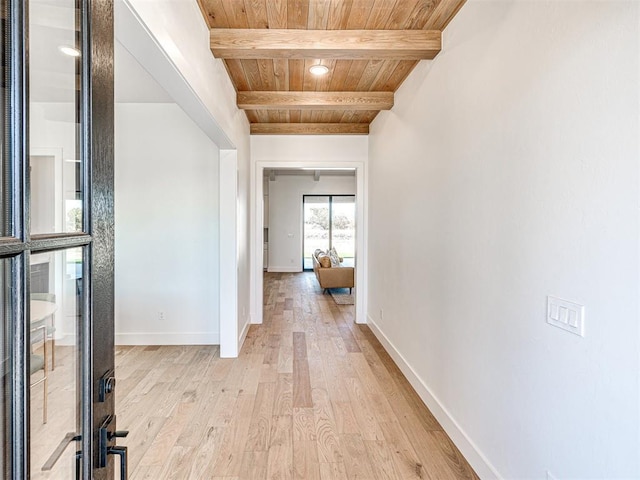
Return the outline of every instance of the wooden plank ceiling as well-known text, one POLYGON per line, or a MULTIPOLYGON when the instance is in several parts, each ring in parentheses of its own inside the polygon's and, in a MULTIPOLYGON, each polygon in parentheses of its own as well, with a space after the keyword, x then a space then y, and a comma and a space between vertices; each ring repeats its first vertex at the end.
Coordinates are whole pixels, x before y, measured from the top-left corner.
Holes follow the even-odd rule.
POLYGON ((419 61, 434 58, 441 49, 441 33, 466 0, 197 0, 211 32, 211 50, 216 58, 222 58, 237 92, 237 107, 244 109, 251 124, 251 134, 367 134, 370 123, 381 110, 392 108, 394 93, 419 61), (315 76, 308 69, 317 63, 329 68, 327 75, 315 76))

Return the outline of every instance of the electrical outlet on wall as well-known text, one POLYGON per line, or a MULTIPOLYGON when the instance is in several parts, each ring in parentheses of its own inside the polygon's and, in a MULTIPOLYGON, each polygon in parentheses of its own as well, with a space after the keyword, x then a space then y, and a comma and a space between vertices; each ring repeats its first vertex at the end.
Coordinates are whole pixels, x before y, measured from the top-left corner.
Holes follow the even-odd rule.
POLYGON ((164 321, 165 319, 165 313, 164 311, 160 311, 159 313, 158 311, 158 317, 159 321, 164 321))

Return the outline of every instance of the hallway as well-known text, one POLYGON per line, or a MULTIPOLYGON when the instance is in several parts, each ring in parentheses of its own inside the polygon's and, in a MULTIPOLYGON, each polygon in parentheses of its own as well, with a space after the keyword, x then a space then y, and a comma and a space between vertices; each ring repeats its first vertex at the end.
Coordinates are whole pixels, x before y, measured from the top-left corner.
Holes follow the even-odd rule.
POLYGON ((118 428, 132 431, 124 443, 130 447, 129 466, 133 479, 321 479, 385 479, 473 479, 477 477, 367 327, 353 324, 353 306, 337 306, 330 295, 323 295, 312 273, 265 273, 264 324, 252 326, 238 359, 219 359, 217 347, 116 347, 117 402, 118 428))

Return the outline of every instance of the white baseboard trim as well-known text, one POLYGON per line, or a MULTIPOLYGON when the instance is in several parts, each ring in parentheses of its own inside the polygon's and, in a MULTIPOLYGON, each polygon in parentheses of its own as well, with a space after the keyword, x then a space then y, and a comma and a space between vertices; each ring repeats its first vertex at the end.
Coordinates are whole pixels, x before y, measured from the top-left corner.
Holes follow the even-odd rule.
POLYGON ((501 476, 485 456, 459 425, 446 408, 417 374, 378 326, 370 315, 367 315, 370 329, 381 343, 426 405, 480 478, 484 480, 502 480, 501 476))
POLYGON ((239 338, 238 347, 238 354, 239 354, 246 339, 251 323, 247 321, 244 326, 239 338))
POLYGON ((253 324, 257 325, 262 324, 262 316, 255 318, 253 315, 249 314, 249 324, 253 324))
POLYGON ((302 272, 302 271, 301 267, 268 267, 267 271, 271 273, 298 273, 302 272))
POLYGON ((174 333, 164 332, 160 333, 154 332, 142 332, 138 333, 115 333, 115 345, 220 345, 220 340, 219 332, 202 332, 174 333))

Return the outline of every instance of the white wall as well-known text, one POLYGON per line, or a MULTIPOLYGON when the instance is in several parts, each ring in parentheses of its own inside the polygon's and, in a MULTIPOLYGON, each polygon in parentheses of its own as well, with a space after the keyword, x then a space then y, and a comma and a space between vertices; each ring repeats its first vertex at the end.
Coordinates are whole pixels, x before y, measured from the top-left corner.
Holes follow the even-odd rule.
POLYGON ((275 181, 269 181, 269 231, 268 272, 302 272, 303 226, 303 195, 347 194, 356 195, 356 176, 335 176, 321 175, 319 181, 314 181, 314 176, 277 175, 275 181))
POLYGON ((639 202, 638 167, 639 3, 634 1, 469 1, 445 31, 443 51, 434 62, 419 65, 396 94, 395 108, 375 119, 370 134, 369 318, 419 390, 483 478, 546 478, 546 470, 559 479, 640 478, 639 357, 639 202), (547 295, 554 295, 586 305, 586 334, 583 339, 545 323, 547 295))
POLYGON ((314 166, 328 162, 367 162, 368 156, 368 141, 366 135, 351 135, 347 136, 331 135, 326 136, 322 135, 315 136, 303 135, 254 135, 250 137, 251 143, 251 155, 252 163, 261 162, 292 162, 297 164, 302 163, 306 165, 314 166))
POLYGON ((235 91, 222 61, 214 58, 210 50, 209 32, 196 0, 115 0, 116 37, 156 80, 210 137, 222 148, 235 148, 242 151, 249 145, 248 122, 244 113, 236 107, 235 91), (137 35, 137 23, 142 23, 144 30, 153 38, 151 43, 137 35), (159 56, 154 46, 162 50, 159 56))
POLYGON ((219 343, 218 288, 219 237, 218 182, 219 148, 174 104, 118 104, 116 108, 115 217, 116 235, 116 344, 215 344, 219 343))
MULTIPOLYGON (((54 217, 42 224, 32 223, 31 228, 31 234, 38 234, 68 231, 65 207, 65 200, 76 200, 76 164, 73 160, 78 160, 80 155, 76 148, 76 107, 75 103, 43 102, 31 102, 29 106, 30 110, 29 120, 30 134, 29 149, 32 156, 54 157, 53 177, 48 180, 40 179, 46 183, 50 183, 51 192, 54 197, 54 205, 50 206, 54 211, 54 217)), ((48 92, 40 91, 37 96, 46 98, 48 92)), ((31 201, 37 201, 37 191, 31 201)), ((45 198, 41 201, 50 202, 49 198, 45 198)), ((38 208, 37 202, 31 208, 38 208)), ((46 205, 42 205, 46 211, 46 205)))
MULTIPOLYGON (((218 147, 232 152, 237 160, 237 174, 238 182, 235 229, 237 242, 235 253, 237 260, 237 298, 221 298, 222 302, 235 302, 234 308, 228 310, 237 312, 237 318, 221 320, 234 322, 241 343, 249 325, 250 277, 249 223, 250 165, 249 125, 245 114, 235 106, 235 92, 222 61, 213 57, 209 48, 209 32, 196 2, 192 0, 116 0, 116 37, 169 94, 175 101, 218 147)), ((234 252, 222 252, 223 256, 234 252)))
MULTIPOLYGON (((64 200, 75 200, 75 192, 76 164, 72 161, 77 159, 76 144, 75 104, 56 102, 31 102, 29 120, 30 135, 29 150, 31 156, 48 157, 39 161, 52 162, 51 166, 40 172, 39 180, 50 188, 34 189, 36 166, 32 165, 32 188, 31 201, 32 215, 31 234, 40 234, 68 231, 64 200), (53 213, 53 217, 47 220, 45 212, 53 213), (35 209, 40 210, 40 215, 36 215, 35 209), (43 223, 37 224, 36 217, 43 223)), ((59 344, 74 342, 76 310, 75 285, 67 278, 62 254, 49 252, 32 255, 30 259, 31 265, 42 263, 49 263, 49 291, 55 293, 59 312, 55 315, 56 339, 59 344)), ((38 91, 34 92, 38 98, 45 99, 51 94, 36 84, 38 91)))

